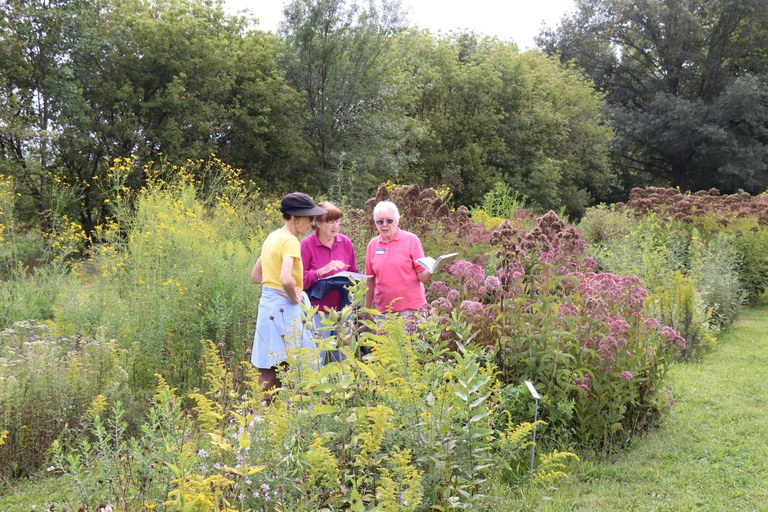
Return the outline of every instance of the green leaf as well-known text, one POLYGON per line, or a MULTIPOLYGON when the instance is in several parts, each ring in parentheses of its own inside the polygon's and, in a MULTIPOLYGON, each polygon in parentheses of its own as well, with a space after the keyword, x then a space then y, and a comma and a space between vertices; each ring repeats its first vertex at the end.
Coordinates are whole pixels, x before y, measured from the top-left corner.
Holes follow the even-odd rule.
POLYGON ((315 407, 314 407, 310 413, 310 417, 316 417, 327 414, 334 414, 338 413, 340 409, 338 407, 330 405, 320 405, 315 407))
POLYGON ((474 415, 470 418, 470 422, 476 422, 481 420, 491 414, 492 413, 488 410, 484 410, 478 414, 474 415))
POLYGON ((469 405, 470 409, 474 409, 476 408, 486 401, 489 397, 489 395, 484 395, 475 400, 469 405))

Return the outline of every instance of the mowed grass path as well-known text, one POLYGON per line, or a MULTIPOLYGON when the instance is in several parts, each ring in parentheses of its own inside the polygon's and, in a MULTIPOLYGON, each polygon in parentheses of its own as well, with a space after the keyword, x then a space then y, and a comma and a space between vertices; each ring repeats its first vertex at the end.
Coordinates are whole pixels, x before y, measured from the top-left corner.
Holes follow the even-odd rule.
POLYGON ((630 449, 620 455, 603 462, 584 462, 557 490, 532 493, 525 508, 529 510, 556 511, 768 511, 768 307, 743 311, 735 325, 722 333, 717 346, 698 363, 679 365, 671 371, 669 377, 676 399, 675 406, 660 428, 637 440, 630 449))

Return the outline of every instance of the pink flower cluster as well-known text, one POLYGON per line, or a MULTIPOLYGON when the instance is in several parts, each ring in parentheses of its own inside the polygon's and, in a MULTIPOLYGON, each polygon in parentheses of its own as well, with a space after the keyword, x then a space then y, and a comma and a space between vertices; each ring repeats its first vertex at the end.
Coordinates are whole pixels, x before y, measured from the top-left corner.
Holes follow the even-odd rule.
POLYGON ((483 304, 479 302, 470 300, 463 300, 460 306, 460 309, 466 316, 470 320, 474 319, 478 319, 482 317, 485 309, 483 304))
POLYGON ((585 373, 583 377, 576 377, 575 380, 575 385, 587 391, 591 390, 590 389, 590 381, 591 377, 589 373, 585 373))
POLYGON ((686 342, 685 338, 680 335, 680 333, 673 328, 668 326, 664 326, 661 330, 662 336, 666 337, 668 341, 671 345, 676 346, 683 350, 686 348, 686 342))
POLYGON ((476 291, 484 281, 485 277, 485 272, 479 265, 463 260, 456 260, 447 266, 445 270, 448 274, 454 277, 458 282, 463 284, 464 294, 469 295, 476 291))
POLYGON ((618 315, 624 318, 638 318, 642 313, 648 293, 640 279, 633 275, 621 276, 609 273, 594 273, 590 272, 585 274, 579 273, 572 273, 568 275, 577 277, 581 284, 581 294, 585 301, 589 315, 609 316, 618 315))
POLYGON ((443 281, 433 281, 428 288, 429 296, 434 298, 430 304, 433 311, 439 314, 447 314, 459 304, 460 294, 457 290, 451 288, 443 281))

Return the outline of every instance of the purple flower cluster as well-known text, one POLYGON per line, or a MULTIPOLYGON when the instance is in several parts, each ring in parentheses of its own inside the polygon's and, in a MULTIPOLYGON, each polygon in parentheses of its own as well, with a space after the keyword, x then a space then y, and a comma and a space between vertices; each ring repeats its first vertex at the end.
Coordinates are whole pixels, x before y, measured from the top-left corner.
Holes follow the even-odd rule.
POLYGON ((668 343, 679 348, 683 351, 686 347, 686 340, 680 334, 680 333, 673 328, 668 326, 664 326, 661 330, 661 334, 668 340, 668 343))
POLYGON ((589 373, 585 373, 583 377, 576 377, 575 380, 575 385, 585 390, 585 391, 589 391, 590 389, 590 381, 591 377, 589 373))
POLYGON ((462 283, 465 295, 469 295, 476 291, 484 281, 485 277, 485 273, 481 266, 463 260, 456 260, 447 266, 445 270, 448 274, 456 279, 458 283, 462 283))

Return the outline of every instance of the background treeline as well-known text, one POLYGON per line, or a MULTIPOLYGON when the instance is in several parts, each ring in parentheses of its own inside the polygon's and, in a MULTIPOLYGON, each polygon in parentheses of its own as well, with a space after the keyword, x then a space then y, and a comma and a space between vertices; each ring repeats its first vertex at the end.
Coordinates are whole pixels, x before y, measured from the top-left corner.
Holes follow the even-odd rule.
MULTIPOLYGON (((512 43, 470 34, 437 35, 409 28, 404 9, 391 1, 301 0, 287 2, 278 34, 257 30, 253 19, 226 14, 220 2, 197 0, 6 0, 0 9, 0 174, 12 176, 23 199, 16 208, 19 219, 39 220, 47 231, 56 216, 66 214, 90 232, 106 214, 103 183, 115 158, 181 163, 214 154, 244 172, 244 179, 278 192, 299 189, 342 197, 358 205, 384 181, 451 186, 457 204, 475 205, 499 181, 527 196, 532 207, 561 209, 579 217, 587 205, 626 197, 631 186, 653 184, 759 192, 766 186, 768 154, 768 6, 760 0, 674 1, 578 1, 576 11, 538 39, 542 51, 522 52, 512 43)), ((142 185, 138 176, 128 186, 142 185)))

